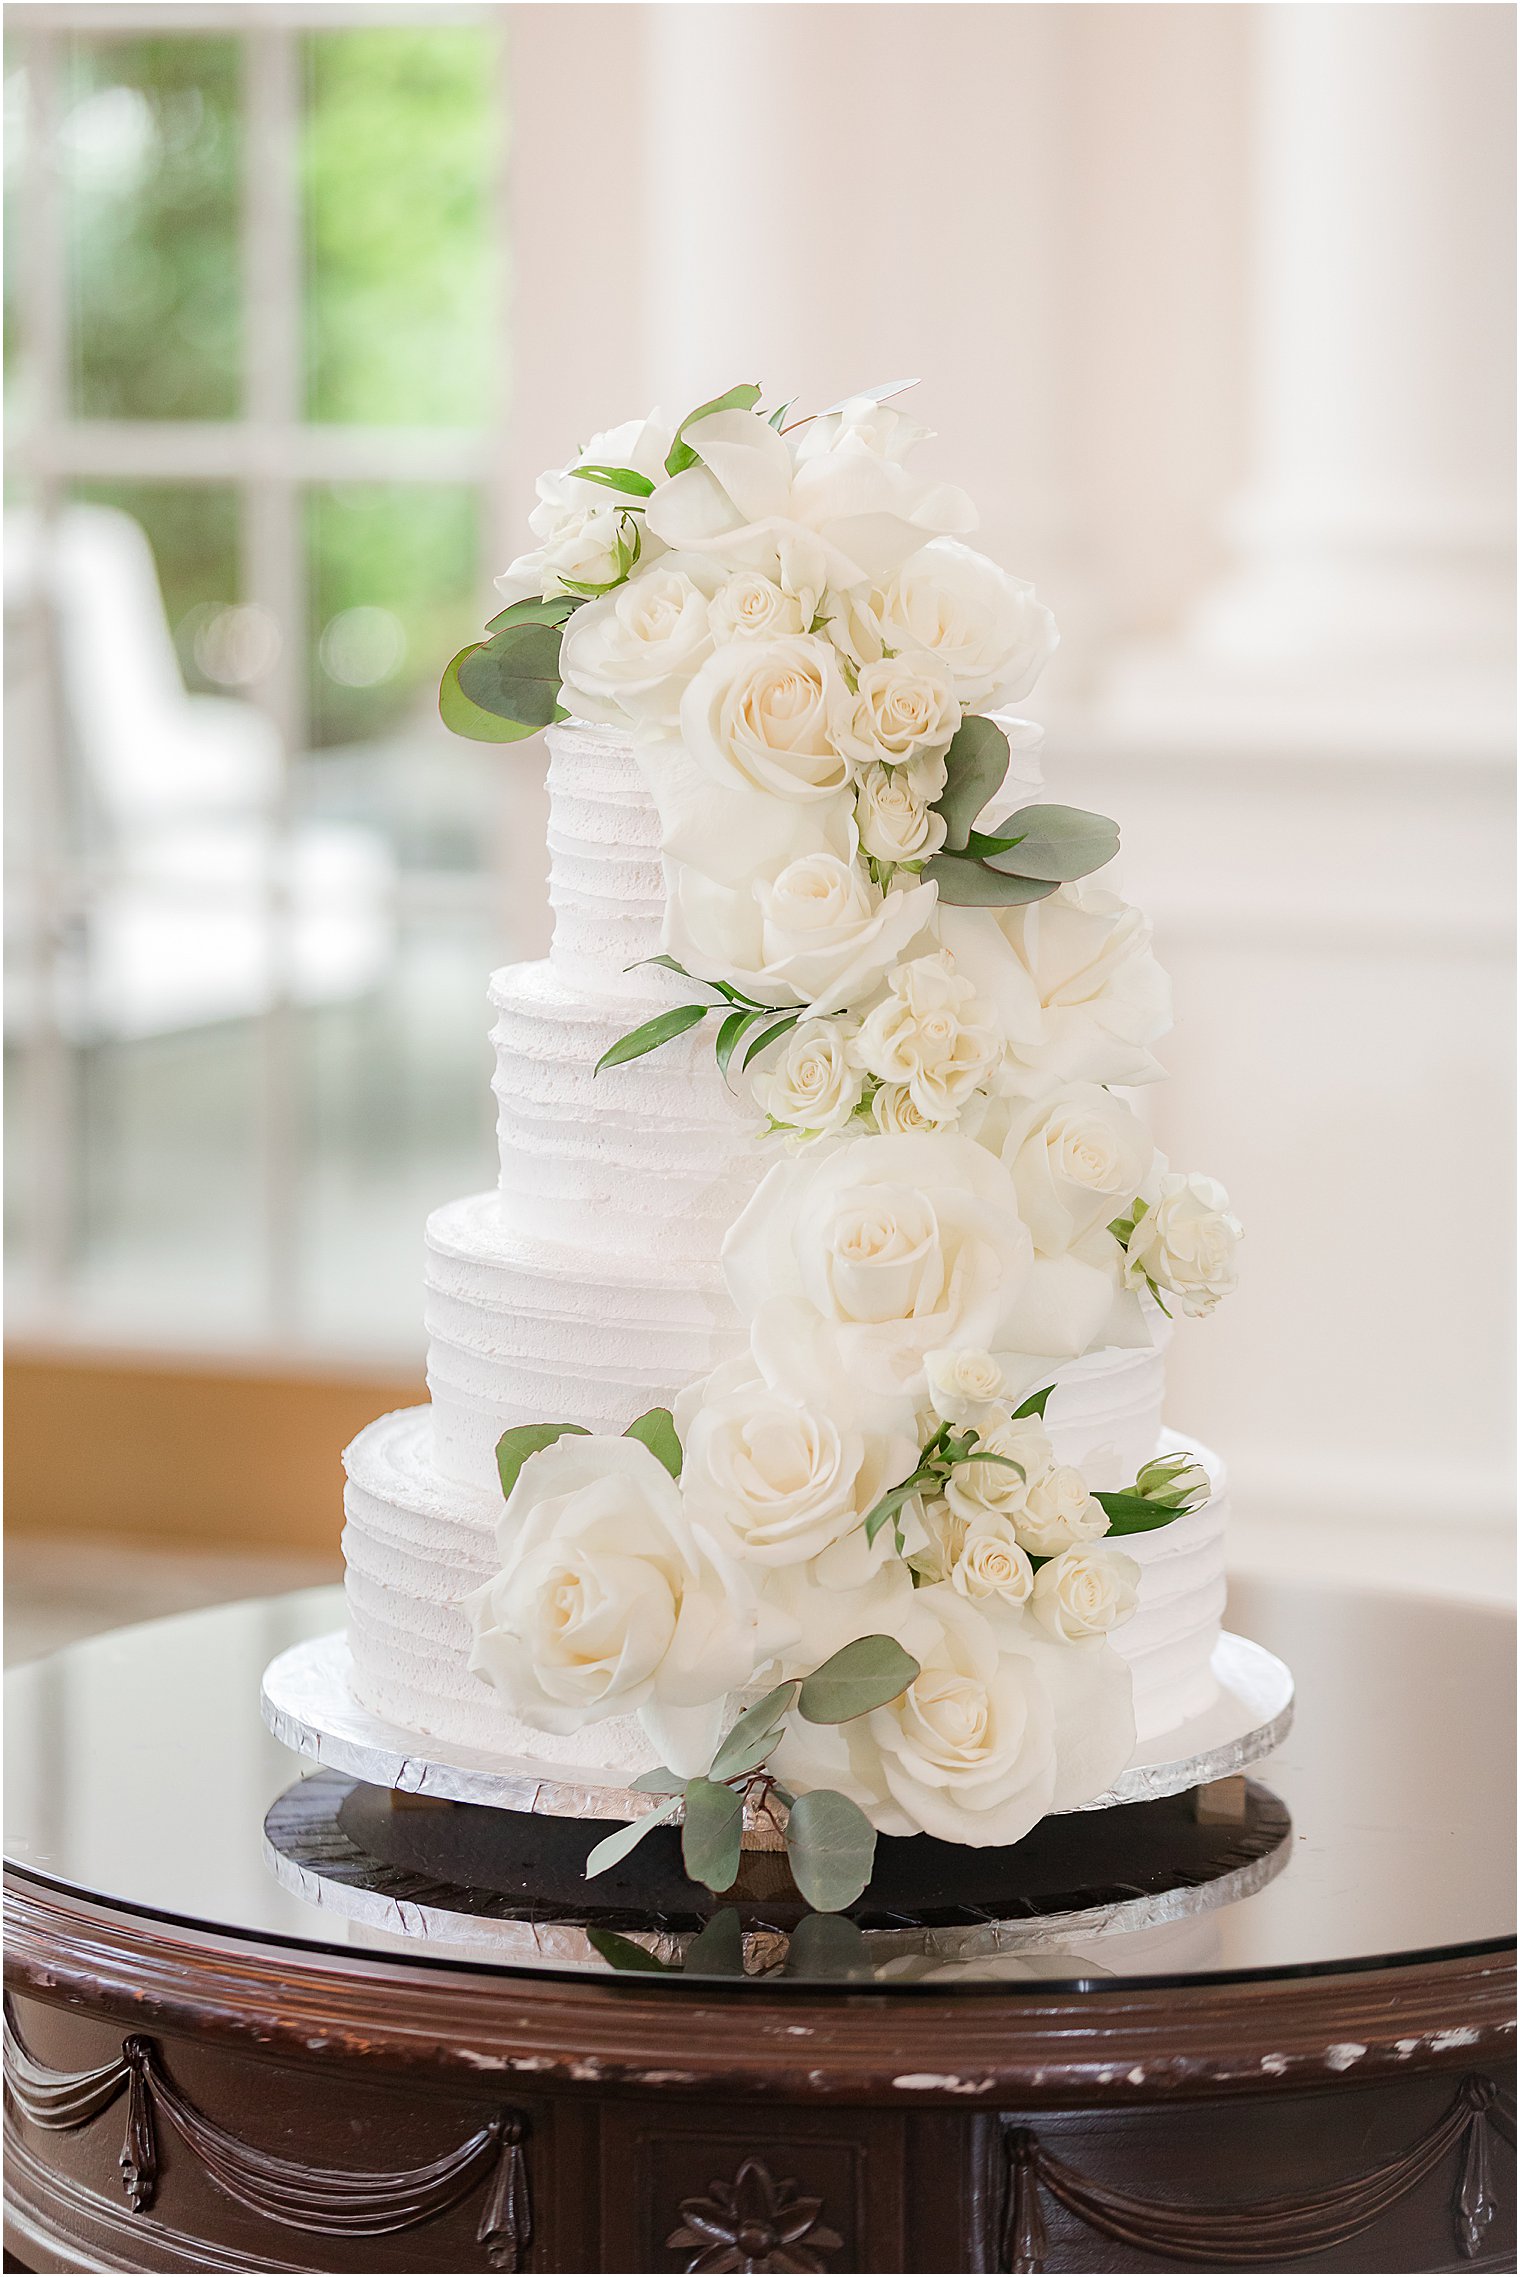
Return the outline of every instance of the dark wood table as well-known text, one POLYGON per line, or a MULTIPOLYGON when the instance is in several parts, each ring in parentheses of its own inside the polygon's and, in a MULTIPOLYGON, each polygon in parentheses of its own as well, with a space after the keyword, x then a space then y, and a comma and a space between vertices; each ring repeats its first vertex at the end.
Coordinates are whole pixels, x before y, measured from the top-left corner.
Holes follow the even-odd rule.
POLYGON ((1113 1827, 1094 1814, 1063 1861, 1056 1830, 1013 1862, 1001 1911, 980 1862, 975 1901, 906 1902, 915 1867, 855 1928, 730 1907, 694 1954, 663 1863, 643 1945, 636 1884, 613 1889, 601 1922, 559 1882, 554 1846, 471 1850, 458 1805, 407 1811, 329 1772, 311 1779, 261 1731, 257 1676, 274 1651, 338 1618, 328 1593, 205 1613, 89 1641, 7 1680, 7 2266, 41 2270, 1440 2270, 1514 2267, 1511 1624, 1494 1614, 1409 1600, 1259 1589, 1236 1592, 1231 1621, 1290 1659, 1300 1684, 1296 1732, 1251 1784, 1113 1827), (463 1854, 486 1857, 483 1883, 449 1879, 463 1854))

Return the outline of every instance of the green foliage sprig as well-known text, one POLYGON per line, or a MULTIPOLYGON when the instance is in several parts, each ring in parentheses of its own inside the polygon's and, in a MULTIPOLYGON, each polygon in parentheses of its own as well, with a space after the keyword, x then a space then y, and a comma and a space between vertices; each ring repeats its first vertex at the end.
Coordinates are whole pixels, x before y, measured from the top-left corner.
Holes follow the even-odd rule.
MULTIPOLYGON (((924 1445, 914 1471, 881 1498, 867 1515, 864 1524, 867 1543, 872 1545, 886 1523, 893 1523, 898 1554, 904 1555, 905 1543, 900 1514, 907 1502, 922 1491, 938 1492, 954 1467, 970 1462, 994 1463, 1013 1470, 1023 1479, 1024 1467, 1014 1459, 978 1446, 980 1434, 974 1427, 957 1430, 946 1421, 924 1445)), ((1016 1420, 1042 1416, 1052 1388, 1047 1386, 1026 1399, 1013 1413, 1016 1420)))
MULTIPOLYGON (((585 1427, 572 1423, 545 1422, 516 1427, 505 1432, 496 1444, 497 1469, 504 1496, 509 1498, 529 1457, 558 1441, 562 1436, 590 1436, 585 1427)), ((640 1441, 657 1457, 675 1480, 680 1478, 683 1455, 670 1410, 661 1406, 647 1411, 628 1426, 622 1436, 640 1441)))
POLYGON ((695 1027, 714 1012, 722 1016, 713 1042, 719 1072, 725 1076, 741 1044, 746 1045, 740 1065, 745 1069, 760 1052, 795 1026, 804 1015, 805 1007, 786 1008, 762 1004, 725 982, 698 980, 668 954, 638 961, 657 965, 715 991, 718 1000, 671 1007, 620 1038, 597 1061, 594 1074, 636 1060, 695 1027))
POLYGON ((1118 828, 1110 819, 1052 803, 1020 808, 1009 820, 1016 827, 1005 835, 978 833, 975 822, 1005 780, 1011 751, 1005 733, 991 719, 971 714, 963 722, 946 751, 947 783, 935 807, 946 823, 945 846, 923 866, 922 875, 937 882, 940 900, 952 906, 1013 906, 1049 897, 1060 884, 1086 875, 1110 862, 1119 848, 1118 828))

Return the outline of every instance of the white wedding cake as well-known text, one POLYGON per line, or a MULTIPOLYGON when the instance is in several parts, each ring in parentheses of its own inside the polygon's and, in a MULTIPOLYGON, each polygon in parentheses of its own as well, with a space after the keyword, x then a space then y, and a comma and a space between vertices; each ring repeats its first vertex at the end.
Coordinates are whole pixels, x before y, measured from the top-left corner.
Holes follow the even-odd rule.
POLYGON ((493 977, 500 1184, 435 1212, 427 1227, 428 1406, 381 1418, 348 1451, 345 1547, 353 1689, 363 1707, 427 1741, 626 1789, 641 1779, 687 1817, 774 1792, 804 1829, 810 1789, 879 1832, 1008 1843, 1044 1813, 1102 1792, 1135 1749, 1209 1709, 1224 1590, 1222 1466, 1162 1423, 1166 1312, 1204 1312, 1233 1281, 1234 1219, 1213 1181, 1168 1170, 1134 1105, 1170 1008, 1142 918, 1086 875, 1114 851, 1112 825, 1039 800, 1038 735, 1007 715, 1055 642, 1033 594, 962 543, 970 502, 904 464, 919 430, 875 395, 783 432, 742 388, 669 429, 656 418, 607 433, 540 486, 536 548, 499 581, 508 607, 445 677, 443 716, 460 731, 510 741, 549 720, 551 955, 493 977), (724 1738, 757 1700, 757 1728, 724 1738))

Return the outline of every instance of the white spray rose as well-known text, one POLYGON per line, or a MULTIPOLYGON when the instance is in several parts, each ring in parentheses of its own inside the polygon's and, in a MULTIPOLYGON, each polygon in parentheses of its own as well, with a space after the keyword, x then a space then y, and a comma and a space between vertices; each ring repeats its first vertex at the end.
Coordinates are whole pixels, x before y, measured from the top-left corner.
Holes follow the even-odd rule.
POLYGON ((940 850, 946 837, 945 818, 935 812, 913 782, 912 769, 871 763, 864 768, 856 787, 856 816, 862 849, 878 861, 895 865, 924 861, 940 850))
POLYGON ((1127 1250, 1126 1277, 1134 1287, 1149 1279, 1176 1297, 1187 1315, 1202 1316, 1237 1286, 1236 1251, 1243 1229, 1229 1209, 1228 1195, 1219 1183, 1199 1173, 1167 1173, 1159 1180, 1158 1191, 1132 1235, 1127 1250))
POLYGON ((977 1449, 1006 1459, 998 1462, 968 1461, 954 1466, 945 1484, 945 1500, 956 1515, 969 1525, 989 1516, 1021 1521, 1032 1491, 1050 1471, 1053 1455, 1050 1441, 1038 1418, 1006 1418, 979 1428, 977 1449))
POLYGON ((952 1588, 973 1602, 995 1599, 1014 1608, 1029 1602, 1036 1578, 1032 1564, 1006 1521, 990 1514, 968 1524, 949 1576, 952 1588))
POLYGON ((721 1711, 724 1695, 743 1686, 790 1636, 789 1627, 761 1605, 739 1564, 689 1521, 676 1483, 651 1451, 632 1439, 566 1435, 525 1462, 498 1524, 502 1570, 467 1600, 475 1635, 469 1666, 492 1683, 519 1717, 539 1729, 566 1734, 608 1716, 642 1709, 721 1711))
POLYGON ((925 1356, 926 1379, 932 1412, 942 1421, 959 1426, 980 1425, 995 1415, 999 1421, 1006 1418, 1007 1408, 1003 1375, 997 1360, 986 1351, 975 1348, 929 1351, 925 1356))
POLYGON ((842 708, 835 738, 857 772, 874 763, 885 766, 900 766, 922 755, 943 755, 961 723, 961 707, 949 678, 932 657, 913 653, 888 656, 860 668, 854 702, 842 708))
POLYGON ((1040 1254, 1062 1255, 1088 1234, 1127 1213, 1151 1167, 1155 1147, 1143 1123, 1124 1102, 1097 1084, 1076 1084, 1032 1103, 1015 1103, 1001 1152, 1018 1188, 1021 1210, 1040 1254))
POLYGON ((759 1107, 774 1121, 817 1136, 842 1130, 854 1115, 863 1091, 863 1078, 850 1059, 843 1024, 836 1020, 811 1020, 801 1023, 775 1048, 776 1056, 769 1065, 762 1063, 752 1082, 759 1107))
POLYGON ((712 578, 707 563, 667 555, 650 570, 641 570, 619 590, 576 611, 564 629, 560 654, 563 705, 577 716, 610 725, 676 727, 684 689, 712 648, 707 597, 712 578))
POLYGON ((1001 1058, 1001 1041, 971 982, 960 975, 944 951, 896 967, 887 977, 887 995, 867 1016, 853 1047, 858 1062, 883 1083, 905 1084, 914 1103, 926 1119, 940 1123, 950 1121, 975 1090, 989 1082, 1001 1058))
POLYGON ((772 882, 758 882, 753 890, 760 914, 761 975, 771 991, 788 991, 817 1015, 858 1004, 878 986, 883 974, 929 925, 938 891, 931 883, 880 891, 855 862, 819 852, 790 863, 772 882))
POLYGON ((952 1123, 931 1118, 921 1113, 906 1085, 883 1085, 874 1094, 871 1101, 871 1117, 876 1128, 883 1136, 899 1136, 931 1133, 950 1128, 952 1123))
POLYGON ((830 644, 803 634, 772 639, 734 641, 715 651, 687 687, 680 705, 681 736, 694 761, 720 784, 756 789, 794 801, 825 799, 843 788, 850 770, 833 742, 831 722, 847 697, 830 644))
POLYGON ((605 585, 620 575, 622 558, 638 538, 646 567, 665 549, 659 539, 637 528, 637 519, 627 513, 627 501, 601 485, 576 478, 572 469, 579 464, 627 466, 653 480, 663 476, 663 461, 672 441, 671 431, 656 412, 647 419, 630 421, 595 435, 564 469, 546 471, 536 481, 537 503, 528 516, 529 526, 540 542, 536 549, 518 558, 494 583, 504 602, 549 597, 582 587, 605 585))
POLYGON ((1030 1267, 1032 1250, 1007 1171, 985 1148, 952 1134, 894 1138, 866 1137, 774 1166, 728 1233, 723 1250, 724 1277, 741 1314, 752 1323, 754 1350, 769 1374, 784 1381, 802 1335, 819 1328, 846 1371, 871 1388, 925 1395, 924 1354, 950 1346, 999 1347, 1001 1329, 1030 1267))
POLYGON ((756 571, 742 571, 724 581, 714 593, 708 620, 716 644, 742 639, 771 639, 807 633, 810 625, 800 599, 756 571))
POLYGON ((1100 1538, 1108 1531, 1108 1515, 1090 1492, 1083 1474, 1071 1466, 1055 1466, 1030 1485, 1017 1512, 1014 1525, 1021 1544, 1031 1556, 1054 1557, 1073 1546, 1100 1538))
POLYGON ((1028 694, 1058 643, 1051 613, 1035 600, 1032 586, 1006 573, 990 559, 949 538, 939 538, 908 559, 886 590, 881 607, 882 634, 888 647, 930 652, 948 675, 962 704, 979 712, 1028 694))
POLYGON ((827 591, 818 602, 817 615, 824 620, 823 628, 836 648, 857 670, 881 660, 885 647, 879 617, 880 594, 865 587, 857 587, 846 591, 827 591))
POLYGON ((942 907, 937 929, 960 970, 990 1007, 1009 1047, 1004 1077, 1012 1089, 1033 1098, 1065 1083, 1136 1084, 1156 1079, 1163 1072, 1149 1048, 1171 1025, 1170 983, 1152 953, 1150 925, 1140 912, 1104 889, 1084 883, 1066 884, 1041 902, 993 910, 942 907))
POLYGON ((1129 1617, 1137 1604, 1140 1568, 1134 1559, 1116 1550, 1073 1547, 1055 1556, 1034 1575, 1031 1607, 1033 1614, 1052 1636, 1065 1643, 1104 1635, 1129 1617))

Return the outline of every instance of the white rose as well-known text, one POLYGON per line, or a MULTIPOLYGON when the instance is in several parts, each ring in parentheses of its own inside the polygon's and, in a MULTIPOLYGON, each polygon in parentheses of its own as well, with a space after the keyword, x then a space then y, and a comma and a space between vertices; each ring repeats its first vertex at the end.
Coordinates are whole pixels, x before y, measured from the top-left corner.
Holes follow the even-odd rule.
POLYGON ((1155 1147, 1143 1123, 1125 1103, 1097 1084, 1076 1084, 1038 1102, 1015 1104, 1001 1151, 1018 1189, 1021 1211, 1040 1254, 1061 1255, 1096 1228, 1107 1226, 1116 1216, 1127 1215, 1151 1167, 1155 1147))
POLYGON ((848 399, 833 409, 797 424, 793 452, 799 464, 847 444, 859 445, 900 464, 919 443, 932 439, 932 433, 890 402, 863 396, 848 399))
POLYGON ((970 1461, 955 1465, 946 1481, 945 1498, 951 1509, 969 1526, 991 1515, 1010 1520, 1021 1517, 1032 1489, 1049 1472, 1054 1457, 1049 1439, 1037 1418, 1010 1418, 1005 1415, 1000 1421, 978 1427, 978 1449, 1006 1459, 998 1462, 970 1461))
POLYGON ((519 558, 494 583, 506 603, 530 597, 546 598, 578 588, 608 584, 621 575, 625 555, 637 545, 641 561, 648 566, 664 549, 659 539, 639 527, 639 518, 629 513, 627 499, 599 484, 575 478, 573 469, 582 464, 629 467, 652 480, 661 477, 672 434, 657 412, 595 435, 566 467, 541 474, 536 485, 537 503, 527 519, 540 546, 519 558))
POLYGON ((1016 1843, 1050 1809, 1057 1784, 1057 1718, 1036 1658, 1001 1646, 1011 1614, 998 1626, 951 1587, 939 1583, 916 1591, 895 1632, 921 1669, 904 1693, 887 1705, 841 1726, 823 1727, 792 1718, 772 1761, 778 1776, 795 1791, 825 1785, 852 1796, 879 1830, 890 1835, 931 1834, 942 1840, 974 1846, 1016 1843))
POLYGON ((938 891, 931 883, 880 891, 856 863, 819 852, 790 863, 771 883, 761 881, 753 888, 760 914, 761 976, 772 991, 789 991, 816 1015, 848 1007, 872 994, 883 974, 929 925, 938 891))
POLYGON ((906 1085, 883 1085, 874 1094, 871 1101, 871 1116, 876 1129, 884 1136, 902 1136, 936 1132, 950 1127, 950 1119, 943 1121, 927 1117, 920 1112, 906 1085))
POLYGON ((576 611, 564 629, 560 654, 563 705, 579 717, 616 726, 627 724, 675 728, 684 689, 712 647, 706 591, 712 580, 707 563, 667 556, 651 569, 641 571, 619 590, 576 611))
POLYGON ((911 768, 886 766, 872 762, 864 768, 856 788, 856 816, 862 849, 878 861, 895 865, 926 860, 941 849, 946 835, 946 823, 914 785, 911 768))
POLYGON ((810 627, 800 600, 757 571, 743 571, 727 579, 714 593, 708 620, 715 641, 719 644, 741 639, 769 639, 806 633, 810 627))
POLYGON ((995 562, 950 538, 938 538, 910 558, 887 588, 881 610, 883 636, 888 647, 931 652, 950 677, 961 704, 979 711, 1027 695, 1058 644, 1054 619, 1035 599, 1032 587, 1002 570, 995 562))
POLYGON ((688 1515, 745 1562, 770 1568, 812 1561, 858 1529, 881 1496, 912 1470, 918 1453, 907 1403, 871 1407, 840 1377, 830 1374, 813 1397, 796 1396, 766 1383, 747 1359, 723 1367, 677 1400, 675 1415, 684 1450, 682 1489, 688 1515))
MULTIPOLYGON (((721 1712, 724 1695, 743 1687, 791 1632, 761 1605, 739 1564, 688 1519, 677 1484, 650 1450, 633 1439, 567 1435, 525 1462, 498 1525, 502 1570, 466 1600, 475 1632, 469 1667, 495 1685, 515 1714, 536 1728, 565 1734, 611 1715, 654 1707, 680 1722, 685 1711, 721 1712)), ((693 1754, 700 1752, 704 1732, 693 1734, 693 1754)), ((688 1769, 704 1770, 711 1751, 688 1769)))
POLYGON ((856 587, 846 591, 827 591, 818 601, 817 614, 823 621, 823 628, 836 648, 857 670, 881 660, 885 646, 879 618, 880 595, 865 587, 856 587))
POLYGON ((1170 983, 1152 954, 1150 925, 1140 912, 1100 887, 1079 883, 1063 885, 1043 901, 994 910, 942 908, 938 924, 941 939, 992 1012, 1009 1045, 1006 1076, 1011 1088, 1032 1098, 1065 1083, 1133 1084, 1154 1080, 1163 1072, 1148 1047, 1171 1026, 1170 983))
POLYGON ((863 1091, 863 1078, 850 1059, 841 1023, 835 1020, 809 1020, 799 1025, 782 1041, 771 1065, 762 1064, 753 1081, 754 1095, 761 1108, 773 1121, 818 1136, 841 1130, 852 1119, 863 1091))
POLYGON ((990 1353, 976 1348, 930 1351, 924 1357, 930 1405, 938 1419, 958 1425, 979 1424, 993 1411, 1000 1411, 998 1420, 1006 1418, 1005 1388, 1001 1367, 990 1353))
MULTIPOLYGON (((911 473, 904 464, 879 453, 859 430, 841 432, 832 448, 797 464, 789 511, 798 522, 819 534, 833 564, 843 557, 849 569, 845 575, 831 574, 826 582, 840 588, 885 584, 930 538, 947 533, 966 533, 978 527, 977 511, 964 491, 911 473)), ((893 646, 924 646, 918 642, 895 642, 893 646)))
POLYGON ((942 755, 961 725, 961 707, 949 678, 932 657, 912 653, 889 656, 860 668, 854 702, 842 710, 837 732, 839 747, 858 771, 874 763, 886 766, 902 765, 922 754, 942 755))
POLYGON ((851 1139, 824 1155, 808 1154, 771 1169, 725 1238, 722 1263, 728 1288, 742 1315, 753 1323, 753 1347, 769 1374, 782 1381, 801 1333, 820 1325, 847 1372, 875 1388, 921 1396, 925 1393, 924 1355, 948 1346, 999 1347, 999 1334, 1033 1258, 1007 1171, 984 1147, 952 1134, 851 1139))
POLYGON ((775 639, 734 641, 715 651, 687 687, 679 707, 682 738, 697 765, 723 785, 734 784, 793 800, 828 799, 847 782, 850 768, 834 744, 831 722, 847 696, 829 643, 801 634, 775 639))
POLYGON ((921 1581, 948 1581, 964 1543, 967 1530, 965 1522, 957 1516, 943 1499, 937 1497, 925 1502, 920 1495, 905 1507, 903 1517, 911 1508, 916 1520, 910 1540, 905 1526, 906 1560, 921 1581))
POLYGON ((1031 1609, 1036 1619, 1059 1641, 1070 1642, 1106 1634, 1130 1616, 1136 1605, 1141 1570, 1134 1559, 1116 1550, 1073 1547, 1051 1558, 1034 1577, 1031 1609))
POLYGON ((947 954, 941 952, 898 966, 887 975, 888 994, 868 1015, 852 1048, 858 1061, 881 1082, 905 1084, 920 1113, 931 1122, 949 1122, 977 1088, 989 1082, 1001 1058, 1001 1042, 970 982, 959 974, 947 954))
POLYGON ((1150 1202, 1128 1243, 1126 1277, 1133 1287, 1149 1279, 1176 1296, 1187 1315, 1202 1316, 1237 1286, 1236 1251, 1243 1229, 1229 1209, 1228 1195, 1219 1183, 1199 1173, 1167 1173, 1161 1177, 1156 1198, 1150 1202))
POLYGON ((1030 1600, 1036 1577, 1030 1560, 1006 1522, 990 1515, 967 1525, 961 1547, 949 1574, 952 1587, 973 1602, 994 1599, 1011 1606, 1021 1606, 1030 1600))
POLYGON ((1055 1557, 1075 1545, 1097 1539, 1107 1532, 1109 1517, 1090 1492, 1083 1474, 1071 1466, 1057 1466, 1031 1484, 1016 1514, 1015 1525, 1019 1541, 1031 1556, 1055 1557))

